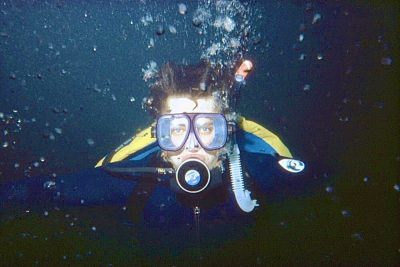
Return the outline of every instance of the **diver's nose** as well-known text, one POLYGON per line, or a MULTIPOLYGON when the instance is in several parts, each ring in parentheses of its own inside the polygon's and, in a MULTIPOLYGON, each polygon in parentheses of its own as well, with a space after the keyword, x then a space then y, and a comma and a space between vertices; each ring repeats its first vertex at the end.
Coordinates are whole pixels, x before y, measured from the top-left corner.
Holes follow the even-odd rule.
POLYGON ((199 144, 196 137, 195 136, 193 132, 191 133, 190 133, 187 141, 186 144, 185 148, 189 150, 189 151, 194 150, 198 150, 199 148, 199 144))

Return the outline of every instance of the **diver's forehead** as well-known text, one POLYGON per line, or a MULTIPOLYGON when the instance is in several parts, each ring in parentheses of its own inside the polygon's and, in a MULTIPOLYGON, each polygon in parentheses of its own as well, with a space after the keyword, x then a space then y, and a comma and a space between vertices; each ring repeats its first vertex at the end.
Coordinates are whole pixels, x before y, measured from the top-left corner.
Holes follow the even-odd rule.
POLYGON ((213 97, 200 98, 195 101, 189 98, 185 97, 179 97, 171 96, 166 99, 164 113, 174 114, 179 113, 211 113, 220 112, 220 111, 213 97))

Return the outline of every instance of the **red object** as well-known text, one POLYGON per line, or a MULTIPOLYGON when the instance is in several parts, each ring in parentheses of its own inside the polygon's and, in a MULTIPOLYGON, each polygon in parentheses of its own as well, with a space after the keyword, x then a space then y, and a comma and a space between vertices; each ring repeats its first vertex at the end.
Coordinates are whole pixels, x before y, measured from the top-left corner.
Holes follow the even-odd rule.
POLYGON ((240 66, 236 72, 235 75, 235 79, 238 81, 242 81, 246 79, 246 77, 251 70, 252 70, 253 66, 252 62, 248 60, 245 60, 240 66))

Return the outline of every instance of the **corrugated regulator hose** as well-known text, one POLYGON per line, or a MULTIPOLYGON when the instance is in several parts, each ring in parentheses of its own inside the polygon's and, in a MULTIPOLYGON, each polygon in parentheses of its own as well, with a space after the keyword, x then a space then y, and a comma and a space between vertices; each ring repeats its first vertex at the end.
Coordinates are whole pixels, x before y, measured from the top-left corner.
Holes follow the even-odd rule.
POLYGON ((260 206, 257 204, 257 200, 252 200, 250 196, 251 192, 244 188, 244 183, 242 170, 240 158, 240 152, 237 144, 234 144, 233 150, 229 154, 229 166, 230 170, 231 178, 232 189, 234 193, 236 201, 240 208, 245 212, 251 212, 256 206, 260 206))

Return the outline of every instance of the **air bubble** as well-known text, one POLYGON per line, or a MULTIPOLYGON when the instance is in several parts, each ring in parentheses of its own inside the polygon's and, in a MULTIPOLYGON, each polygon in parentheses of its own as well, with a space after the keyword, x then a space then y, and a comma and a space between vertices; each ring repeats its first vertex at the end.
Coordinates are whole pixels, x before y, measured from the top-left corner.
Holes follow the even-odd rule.
POLYGON ((157 67, 157 63, 154 61, 150 61, 147 65, 147 69, 142 69, 143 75, 143 80, 147 82, 149 80, 155 77, 158 73, 157 67))
POLYGON ((147 47, 149 48, 153 48, 155 45, 154 39, 152 38, 150 38, 149 43, 147 47))
POLYGON ((187 6, 185 4, 181 3, 179 3, 178 6, 179 14, 184 15, 187 13, 187 6))
POLYGON ((169 25, 168 28, 170 32, 170 33, 175 34, 177 34, 177 30, 176 29, 173 25, 169 25))
POLYGON ((62 129, 60 128, 54 128, 54 131, 58 134, 62 134, 62 129))
POLYGON ((157 35, 160 36, 164 34, 165 32, 165 30, 163 26, 162 25, 158 25, 156 32, 157 35))
POLYGON ((392 187, 398 192, 400 192, 400 185, 398 184, 396 184, 392 187))
POLYGON ((54 189, 56 187, 56 183, 53 181, 49 180, 49 181, 44 182, 43 187, 45 189, 54 189))
POLYGON ((233 31, 236 25, 236 23, 230 18, 226 16, 227 17, 220 17, 215 20, 213 24, 214 27, 218 28, 222 28, 229 32, 233 31))
POLYGON ((381 58, 381 64, 384 65, 391 65, 392 63, 392 59, 389 57, 385 57, 381 58))
POLYGON ((317 13, 316 13, 313 18, 312 23, 313 24, 317 23, 321 18, 321 14, 317 13))
POLYGON ((15 73, 10 73, 9 76, 10 79, 15 80, 17 79, 17 77, 15 73))
POLYGON ((364 239, 362 233, 356 232, 358 233, 353 233, 351 236, 351 237, 353 240, 362 241, 364 239))
POLYGON ((351 216, 351 212, 348 210, 342 210, 341 212, 342 216, 346 217, 350 217, 351 216))
POLYGON ((95 143, 93 139, 89 138, 88 140, 87 138, 87 144, 90 146, 94 146, 95 143))
POLYGON ((328 193, 332 193, 334 190, 332 186, 327 186, 325 189, 326 192, 328 193))
POLYGON ((226 31, 229 32, 233 31, 236 25, 236 24, 231 18, 227 17, 226 17, 223 23, 223 26, 226 31))
POLYGON ((144 26, 148 26, 149 24, 153 22, 153 19, 151 15, 150 14, 146 14, 146 16, 141 18, 141 22, 142 22, 144 26))

